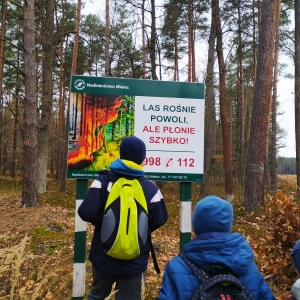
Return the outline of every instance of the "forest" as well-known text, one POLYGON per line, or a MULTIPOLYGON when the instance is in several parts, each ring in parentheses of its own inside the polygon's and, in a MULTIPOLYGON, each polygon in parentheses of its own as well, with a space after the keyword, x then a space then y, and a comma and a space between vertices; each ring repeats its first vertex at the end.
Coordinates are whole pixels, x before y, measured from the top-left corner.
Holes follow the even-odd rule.
POLYGON ((296 159, 294 158, 279 157, 277 160, 277 174, 292 174, 296 175, 296 159))
MULTIPOLYGON (((194 1, 182 2, 178 0, 161 2, 149 1, 107 1, 104 7, 88 1, 37 1, 27 2, 2 0, 1 5, 0 73, 0 173, 8 174, 14 179, 19 171, 24 178, 23 205, 30 206, 38 204, 38 195, 46 192, 46 178, 49 171, 61 184, 61 190, 65 190, 66 165, 60 162, 66 161, 68 150, 68 133, 72 111, 69 89, 71 74, 79 75, 195 82, 204 82, 206 90, 205 99, 205 132, 204 179, 201 189, 201 194, 207 194, 215 173, 223 178, 226 197, 232 198, 235 185, 245 186, 245 204, 249 212, 262 203, 263 195, 262 186, 267 186, 275 191, 277 187, 276 175, 279 169, 278 150, 283 147, 285 133, 277 121, 278 113, 277 87, 279 74, 293 77, 282 57, 290 57, 295 66, 295 127, 299 128, 299 118, 297 73, 299 33, 297 14, 297 2, 285 1, 237 1, 222 2, 216 1, 194 1), (98 14, 81 14, 85 5, 94 5, 98 14), (251 196, 254 185, 262 192, 251 196), (265 7, 272 4, 272 10, 265 7)), ((299 159, 290 171, 297 174, 299 159)), ((299 138, 296 133, 296 150, 299 138)))
MULTIPOLYGON (((63 213, 70 214, 71 198, 74 193, 74 182, 67 181, 67 164, 70 141, 75 140, 75 110, 71 100, 70 83, 73 75, 138 79, 144 80, 201 83, 205 85, 205 110, 203 182, 193 185, 193 198, 215 193, 229 201, 239 201, 235 207, 240 232, 248 236, 259 256, 258 267, 268 276, 279 278, 274 284, 290 282, 294 275, 291 270, 284 278, 279 276, 290 266, 289 252, 298 236, 299 220, 297 207, 300 193, 300 95, 300 0, 253 0, 249 1, 189 0, 107 0, 103 2, 87 0, 0 0, 0 169, 4 208, 14 212, 18 219, 23 220, 22 213, 16 207, 27 208, 25 221, 40 207, 46 211, 52 204, 64 207, 63 213), (279 157, 278 152, 283 146, 286 133, 278 121, 278 76, 291 78, 294 82, 295 140, 296 158, 279 157), (278 182, 279 174, 295 174, 296 181, 291 188, 282 187, 278 182), (84 14, 85 5, 94 6, 95 13, 84 14), (15 193, 6 198, 6 186, 15 193), (54 194, 52 189, 55 184, 60 192, 54 194), (293 62, 292 71, 285 58, 293 62)), ((92 168, 107 168, 112 158, 108 156, 107 144, 118 143, 123 136, 133 135, 132 98, 127 96, 122 99, 112 99, 118 112, 112 124, 107 126, 93 124, 93 134, 100 136, 108 164, 99 166, 96 159, 99 144, 95 144, 83 163, 92 163, 92 168)), ((4 296, 15 293, 19 275, 23 274, 24 282, 19 281, 22 291, 34 286, 29 276, 34 276, 34 282, 44 284, 37 264, 29 255, 20 265, 20 274, 15 270, 16 280, 10 283, 0 280, 0 286, 7 283, 4 296), (24 262, 29 262, 25 277, 23 268, 24 262)), ((7 217, 7 233, 0 231, 0 240, 6 248, 0 250, 0 261, 6 262, 9 247, 24 247, 27 242, 27 232, 20 244, 13 237, 13 232, 23 232, 21 223, 16 230, 10 227, 10 221, 7 217)), ((56 234, 48 239, 49 245, 41 248, 48 256, 73 247, 69 236, 67 245, 60 242, 53 247, 53 240, 63 241, 65 237, 56 234)), ((173 224, 177 225, 178 205, 173 205, 173 191, 180 191, 168 182, 157 182, 163 191, 168 191, 170 211, 177 211, 172 216, 173 224)), ((48 232, 42 228, 37 228, 33 235, 40 249, 48 232)), ((95 95, 83 95, 87 113, 94 113, 95 95)), ((165 246, 160 258, 165 263, 176 251, 165 246)), ((60 215, 64 228, 70 229, 69 217, 60 215)), ((45 292, 42 299, 53 299, 45 292)), ((69 288, 68 279, 64 284, 67 293, 69 288)), ((106 105, 108 99, 97 99, 106 105)), ((179 244, 175 233, 171 238, 179 244)), ((50 213, 55 218, 55 207, 50 213)), ((33 295, 38 295, 40 285, 33 295)), ((71 162, 78 163, 75 156, 71 162)))

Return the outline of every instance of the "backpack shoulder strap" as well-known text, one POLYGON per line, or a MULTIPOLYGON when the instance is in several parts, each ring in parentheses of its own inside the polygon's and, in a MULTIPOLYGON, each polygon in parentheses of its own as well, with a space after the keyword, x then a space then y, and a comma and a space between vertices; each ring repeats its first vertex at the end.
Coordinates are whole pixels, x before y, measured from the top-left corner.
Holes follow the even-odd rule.
MULTIPOLYGON (((193 263, 182 253, 178 254, 184 261, 192 271, 196 277, 200 280, 202 284, 206 285, 205 287, 206 291, 208 289, 216 283, 213 281, 209 282, 210 276, 201 268, 197 266, 193 263)), ((233 285, 241 290, 242 290, 249 300, 251 299, 254 300, 254 298, 251 292, 244 286, 241 283, 235 276, 227 274, 220 274, 213 277, 217 279, 215 280, 216 282, 218 277, 219 278, 223 281, 233 285)))
POLYGON ((160 274, 161 273, 157 260, 154 248, 152 242, 151 232, 150 234, 149 232, 149 244, 152 258, 154 267, 157 274, 160 274))
POLYGON ((197 277, 200 282, 204 282, 206 280, 210 278, 210 276, 201 268, 200 268, 193 263, 182 253, 179 254, 179 255, 181 258, 187 265, 191 270, 196 277, 197 277))
POLYGON ((102 170, 98 172, 98 177, 101 182, 101 198, 102 198, 104 202, 104 206, 105 206, 107 199, 107 195, 108 195, 107 191, 108 179, 108 175, 109 171, 105 170, 102 170))

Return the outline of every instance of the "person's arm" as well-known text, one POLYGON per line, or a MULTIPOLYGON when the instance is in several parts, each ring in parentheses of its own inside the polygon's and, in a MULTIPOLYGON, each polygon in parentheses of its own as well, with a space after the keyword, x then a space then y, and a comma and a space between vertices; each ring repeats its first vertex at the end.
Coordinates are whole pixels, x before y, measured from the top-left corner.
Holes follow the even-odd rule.
POLYGON ((160 191, 157 187, 158 186, 154 185, 154 192, 152 197, 148 206, 148 210, 149 228, 152 233, 154 231, 166 223, 168 218, 168 214, 164 199, 160 191))
POLYGON ((156 300, 187 300, 191 299, 193 294, 195 290, 199 284, 199 280, 197 278, 179 256, 175 256, 167 265, 165 269, 164 276, 162 282, 162 286, 159 292, 159 294, 156 300))
POLYGON ((273 294, 272 291, 262 275, 261 274, 256 265, 253 261, 252 263, 249 267, 248 272, 241 278, 240 279, 242 283, 253 295, 255 300, 262 300, 260 299, 269 300, 276 300, 276 299, 273 294))
POLYGON ((103 181, 100 179, 104 176, 99 175, 93 182, 89 189, 87 194, 78 209, 78 213, 82 220, 91 223, 95 226, 101 226, 103 215, 104 210, 105 200, 102 195, 103 195, 102 188, 103 190, 103 181))
POLYGON ((162 283, 161 289, 160 289, 158 297, 157 296, 156 300, 170 300, 173 298, 175 298, 176 290, 176 289, 172 281, 172 274, 170 273, 170 269, 167 264, 165 269, 163 278, 162 283))

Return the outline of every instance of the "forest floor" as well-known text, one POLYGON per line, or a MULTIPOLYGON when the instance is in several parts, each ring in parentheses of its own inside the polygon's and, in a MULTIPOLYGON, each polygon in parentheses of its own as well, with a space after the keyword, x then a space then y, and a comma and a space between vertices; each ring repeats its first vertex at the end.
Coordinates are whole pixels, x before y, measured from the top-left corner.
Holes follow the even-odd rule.
MULTIPOLYGON (((1 176, 0 182, 0 299, 43 300, 64 300, 72 298, 73 263, 75 207, 75 180, 69 181, 66 193, 59 193, 57 183, 53 180, 49 180, 46 194, 40 197, 41 206, 30 208, 20 208, 22 187, 20 181, 1 176)), ((146 280, 146 287, 144 299, 154 299, 159 289, 164 268, 168 261, 179 252, 179 211, 180 207, 179 196, 179 185, 175 183, 165 183, 162 189, 169 212, 169 219, 167 224, 153 234, 154 246, 162 275, 156 274, 150 257, 146 280)), ((90 290, 91 278, 91 264, 87 261, 86 272, 86 291, 90 290)), ((200 200, 199 185, 194 184, 192 188, 192 202, 200 200)), ((296 182, 296 176, 279 176, 279 180, 287 184, 292 184, 296 182)), ((88 225, 87 236, 87 255, 93 230, 92 226, 88 225)), ((278 299, 284 299, 286 292, 280 292, 274 287, 273 291, 278 299)), ((290 281, 282 284, 288 286, 290 281)))

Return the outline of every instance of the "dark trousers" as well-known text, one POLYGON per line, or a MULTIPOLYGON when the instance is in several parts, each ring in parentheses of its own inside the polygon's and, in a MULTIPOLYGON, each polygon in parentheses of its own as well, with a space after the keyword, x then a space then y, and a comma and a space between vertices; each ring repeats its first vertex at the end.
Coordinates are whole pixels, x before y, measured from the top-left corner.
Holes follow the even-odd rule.
POLYGON ((141 300, 142 280, 145 274, 139 274, 141 275, 131 277, 127 276, 115 276, 103 273, 98 269, 94 266, 92 266, 92 274, 93 278, 92 287, 90 292, 88 296, 88 300, 103 300, 111 294, 112 290, 112 286, 116 281, 116 287, 115 300, 141 300))

